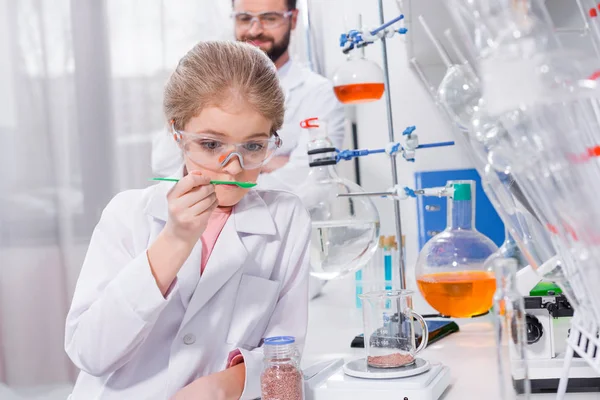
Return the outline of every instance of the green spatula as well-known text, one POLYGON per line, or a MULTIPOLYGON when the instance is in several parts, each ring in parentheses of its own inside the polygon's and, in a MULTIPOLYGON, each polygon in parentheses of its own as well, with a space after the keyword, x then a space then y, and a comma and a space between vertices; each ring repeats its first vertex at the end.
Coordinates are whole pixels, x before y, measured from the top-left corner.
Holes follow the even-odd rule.
MULTIPOLYGON (((214 185, 236 185, 241 188, 251 188, 256 186, 258 184, 251 182, 247 182, 227 181, 211 180, 210 183, 214 185)), ((180 180, 177 178, 167 178, 158 177, 154 178, 150 178, 149 180, 152 181, 162 181, 173 182, 177 182, 180 180)))

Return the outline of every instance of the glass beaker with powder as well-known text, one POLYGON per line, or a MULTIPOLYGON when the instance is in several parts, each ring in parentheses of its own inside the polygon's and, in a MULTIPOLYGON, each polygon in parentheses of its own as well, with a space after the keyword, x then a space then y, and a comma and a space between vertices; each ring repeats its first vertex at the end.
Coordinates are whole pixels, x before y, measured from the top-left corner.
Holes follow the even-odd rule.
POLYGON ((362 302, 365 344, 368 366, 378 368, 398 368, 414 364, 417 353, 426 347, 428 340, 428 332, 427 325, 421 315, 412 310, 412 298, 413 292, 409 290, 388 290, 371 292, 360 295, 362 302), (417 319, 422 327, 423 333, 422 340, 417 348, 413 319, 417 319))

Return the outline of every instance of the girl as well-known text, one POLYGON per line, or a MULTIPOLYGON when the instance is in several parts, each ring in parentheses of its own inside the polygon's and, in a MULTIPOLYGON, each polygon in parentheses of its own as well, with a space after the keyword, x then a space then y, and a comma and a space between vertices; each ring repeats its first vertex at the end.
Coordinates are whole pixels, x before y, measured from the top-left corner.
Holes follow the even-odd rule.
POLYGON ((143 190, 131 190, 119 194, 108 204, 93 234, 66 323, 65 348, 71 359, 81 370, 71 400, 116 399, 252 399, 260 396, 259 378, 262 367, 262 338, 290 334, 303 343, 307 322, 308 247, 310 232, 310 219, 298 198, 285 192, 242 189, 232 185, 210 185, 211 180, 253 182, 281 142, 276 132, 283 125, 284 99, 272 62, 259 50, 247 44, 228 42, 199 43, 180 62, 165 88, 164 109, 174 137, 182 149, 184 164, 176 177, 181 178, 176 184, 165 182, 143 190))

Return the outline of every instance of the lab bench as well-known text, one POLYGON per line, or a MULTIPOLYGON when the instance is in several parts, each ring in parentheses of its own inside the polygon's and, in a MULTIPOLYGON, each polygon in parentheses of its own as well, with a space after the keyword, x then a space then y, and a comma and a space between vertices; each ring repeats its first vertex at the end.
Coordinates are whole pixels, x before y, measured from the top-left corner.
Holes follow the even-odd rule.
MULTIPOLYGON (((461 400, 479 398, 490 400, 500 400, 496 362, 496 349, 491 315, 472 319, 455 319, 460 328, 459 332, 450 335, 426 348, 419 356, 433 363, 442 363, 450 368, 451 384, 441 399, 446 400, 461 400)), ((325 286, 322 295, 310 302, 308 332, 301 366, 305 368, 320 362, 341 358, 348 361, 364 356, 364 350, 350 347, 351 340, 362 331, 362 311, 355 307, 353 278, 327 282, 325 286)), ((565 400, 600 400, 600 393, 568 393, 565 400)), ((423 314, 430 313, 431 309, 415 291, 414 302, 415 311, 423 314)), ((530 397, 535 400, 545 400, 556 399, 556 394, 535 394, 530 397)))

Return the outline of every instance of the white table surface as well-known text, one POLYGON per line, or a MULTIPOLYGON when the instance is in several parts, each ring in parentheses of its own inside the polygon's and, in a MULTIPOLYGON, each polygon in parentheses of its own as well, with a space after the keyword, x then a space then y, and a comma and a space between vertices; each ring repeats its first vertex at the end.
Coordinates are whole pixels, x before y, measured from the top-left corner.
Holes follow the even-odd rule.
MULTIPOLYGON (((496 368, 495 343, 492 328, 492 322, 488 316, 474 319, 455 319, 461 330, 426 348, 419 356, 433 362, 439 362, 450 367, 452 383, 442 400, 460 400, 482 398, 489 400, 500 400, 496 368)), ((311 302, 310 308, 308 332, 303 355, 302 366, 307 367, 321 361, 342 358, 347 361, 364 356, 364 349, 350 349, 350 343, 354 337, 362 332, 362 315, 360 310, 356 308, 354 297, 354 282, 352 278, 329 282, 325 285, 322 295, 311 302)), ((566 400, 600 400, 600 393, 579 393, 566 395, 566 400)), ((424 314, 434 312, 418 294, 414 299, 414 310, 424 314)), ((547 394, 537 394, 530 397, 535 400, 555 399, 557 395, 547 394)))

